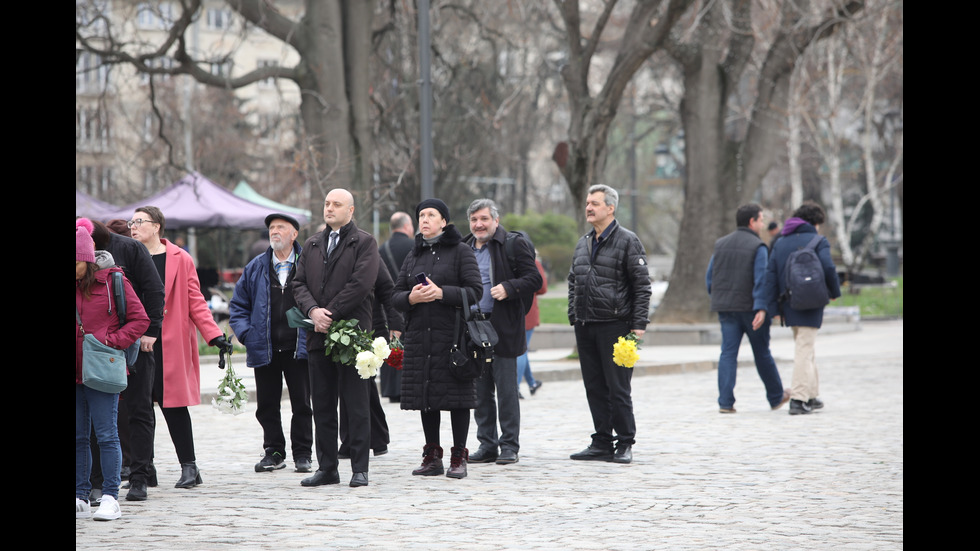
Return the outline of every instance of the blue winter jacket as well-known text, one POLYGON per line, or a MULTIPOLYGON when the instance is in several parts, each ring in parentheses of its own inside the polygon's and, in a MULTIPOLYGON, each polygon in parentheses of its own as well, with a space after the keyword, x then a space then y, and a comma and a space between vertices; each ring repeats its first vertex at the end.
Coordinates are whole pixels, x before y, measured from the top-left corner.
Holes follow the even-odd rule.
MULTIPOLYGON (((235 288, 229 308, 230 318, 229 323, 236 336, 246 349, 246 365, 253 368, 268 365, 272 362, 272 349, 270 327, 270 269, 273 254, 271 246, 266 252, 257 256, 248 263, 235 288)), ((295 359, 307 359, 306 338, 306 331, 297 328, 297 341, 295 349, 295 359)), ((302 249, 298 243, 294 243, 294 250, 298 259, 302 249)), ((289 282, 295 275, 295 264, 289 282)))
MULTIPOLYGON (((797 311, 786 302, 779 303, 779 298, 786 292, 786 279, 785 270, 789 255, 793 252, 806 246, 817 232, 815 227, 797 218, 791 218, 786 221, 782 235, 776 242, 769 259, 766 276, 766 302, 770 316, 782 315, 782 325, 788 326, 821 327, 822 323, 824 307, 797 311)), ((824 238, 818 242, 815 250, 824 269, 824 275, 831 300, 841 296, 840 284, 831 255, 829 242, 824 238)))

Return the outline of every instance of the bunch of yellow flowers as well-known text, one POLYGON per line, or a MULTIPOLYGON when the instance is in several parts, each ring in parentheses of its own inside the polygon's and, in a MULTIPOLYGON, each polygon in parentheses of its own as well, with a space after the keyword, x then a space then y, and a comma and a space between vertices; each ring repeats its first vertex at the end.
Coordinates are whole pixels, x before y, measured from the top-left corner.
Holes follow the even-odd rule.
POLYGON ((628 368, 632 368, 640 358, 637 351, 639 342, 635 334, 631 332, 625 337, 619 337, 617 342, 613 348, 613 359, 615 364, 621 366, 628 368))

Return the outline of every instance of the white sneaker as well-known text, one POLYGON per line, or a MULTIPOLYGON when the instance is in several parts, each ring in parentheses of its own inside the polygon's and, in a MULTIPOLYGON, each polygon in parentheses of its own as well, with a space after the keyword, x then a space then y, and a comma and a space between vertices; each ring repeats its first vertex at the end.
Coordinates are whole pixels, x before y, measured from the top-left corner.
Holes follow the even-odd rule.
POLYGON ((117 500, 113 496, 103 495, 100 506, 93 516, 93 520, 102 521, 114 520, 121 517, 121 510, 117 500))
POLYGON ((76 497, 76 519, 86 519, 91 518, 91 508, 88 502, 83 500, 76 497))

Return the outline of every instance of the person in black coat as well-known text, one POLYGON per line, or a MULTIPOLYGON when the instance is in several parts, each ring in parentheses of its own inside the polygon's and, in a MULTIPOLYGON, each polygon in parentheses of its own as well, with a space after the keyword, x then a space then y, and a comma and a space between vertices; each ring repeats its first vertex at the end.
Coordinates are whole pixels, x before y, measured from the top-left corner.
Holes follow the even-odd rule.
POLYGON ((514 376, 517 370, 517 357, 525 353, 527 340, 523 321, 537 290, 541 287, 542 279, 535 263, 535 254, 529 240, 512 235, 508 254, 508 232, 499 222, 499 211, 494 201, 484 198, 473 201, 466 211, 471 232, 463 241, 471 246, 480 269, 484 293, 479 305, 482 312, 489 315, 499 340, 494 347, 494 359, 477 381, 477 406, 474 411, 479 449, 470 456, 470 461, 476 463, 494 462, 501 465, 517 463, 519 459, 520 411, 517 382, 514 376))
MULTIPOLYGON (((150 326, 140 340, 141 344, 137 360, 134 365, 128 367, 128 387, 120 394, 119 415, 120 436, 124 453, 124 465, 128 464, 130 472, 129 479, 130 488, 126 496, 127 501, 141 501, 147 499, 147 486, 157 486, 157 476, 152 464, 155 432, 155 416, 151 394, 154 380, 155 362, 152 350, 154 342, 160 337, 164 308, 164 285, 146 247, 133 238, 119 234, 100 222, 93 221, 93 239, 97 249, 108 251, 129 280, 150 320, 150 326)), ((122 225, 119 231, 128 230, 125 221, 119 220, 122 225)), ((93 452, 93 459, 99 455, 93 452)), ((92 488, 102 488, 100 484, 92 488)))
MULTIPOLYGON (((395 285, 384 264, 379 264, 378 276, 375 284, 372 321, 373 337, 383 337, 390 343, 393 336, 400 335, 403 328, 403 319, 401 315, 393 306, 391 302, 391 295, 395 285)), ((390 434, 384 411, 381 404, 378 389, 375 383, 376 377, 372 377, 370 387, 370 424, 371 428, 370 445, 375 456, 387 454, 390 441, 390 434)), ((347 437, 346 427, 347 423, 345 407, 341 400, 339 432, 341 443, 338 453, 338 458, 349 458, 349 447, 346 443, 347 437)))
POLYGON ((357 319, 359 330, 371 330, 373 295, 380 262, 377 243, 372 235, 358 228, 353 220, 354 198, 348 190, 337 188, 329 192, 324 202, 325 230, 307 239, 298 262, 293 291, 297 307, 313 321, 314 330, 306 334, 314 420, 314 434, 318 468, 314 475, 301 481, 301 485, 308 487, 339 483, 338 462, 338 403, 342 398, 347 412, 347 438, 350 449, 351 487, 367 486, 370 443, 370 393, 373 382, 358 375, 353 362, 342 364, 325 355, 326 339, 334 321, 357 319))
POLYGON ((631 332, 641 339, 649 322, 648 311, 651 288, 645 249, 635 234, 617 223, 615 214, 618 203, 618 192, 611 187, 599 184, 589 187, 586 205, 586 217, 593 230, 578 240, 568 276, 568 315, 570 324, 574 326, 583 381, 595 431, 589 447, 569 457, 574 460, 609 461, 626 464, 631 462, 636 430, 631 394, 632 369, 616 365, 613 360, 613 348, 619 337, 625 337, 631 332))
MULTIPOLYGON (((391 236, 379 249, 382 262, 389 272, 392 281, 397 280, 402 263, 414 246, 415 242, 414 236, 415 232, 411 216, 407 212, 397 211, 390 217, 390 226, 391 236)), ((386 362, 380 368, 378 378, 380 382, 381 396, 386 397, 392 402, 400 402, 401 378, 401 371, 391 366, 386 362)))
POLYGON ((396 308, 405 313, 405 331, 402 339, 405 347, 402 373, 401 410, 420 410, 425 440, 422 464, 412 474, 427 476, 441 475, 444 471, 439 431, 441 411, 449 411, 452 425, 453 443, 450 467, 446 475, 453 478, 465 478, 468 455, 466 444, 471 409, 476 406, 476 383, 472 380, 462 381, 455 378, 450 369, 450 350, 454 343, 455 322, 466 292, 468 304, 474 304, 482 297, 482 284, 479 269, 471 248, 463 243, 461 234, 449 221, 449 209, 440 199, 427 199, 418 204, 416 211, 420 231, 412 251, 405 259, 396 282, 392 300, 396 308))

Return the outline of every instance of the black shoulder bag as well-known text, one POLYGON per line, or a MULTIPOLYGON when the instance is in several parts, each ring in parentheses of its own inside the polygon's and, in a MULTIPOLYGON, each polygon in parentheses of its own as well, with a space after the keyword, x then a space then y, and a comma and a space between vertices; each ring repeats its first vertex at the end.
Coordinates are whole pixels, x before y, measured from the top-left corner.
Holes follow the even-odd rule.
POLYGON ((461 289, 462 295, 462 308, 457 313, 454 335, 454 343, 450 351, 450 365, 453 375, 458 379, 464 381, 473 380, 481 376, 484 370, 492 365, 494 353, 492 348, 498 343, 498 337, 488 316, 481 312, 478 305, 475 313, 469 309, 466 289, 461 289))

